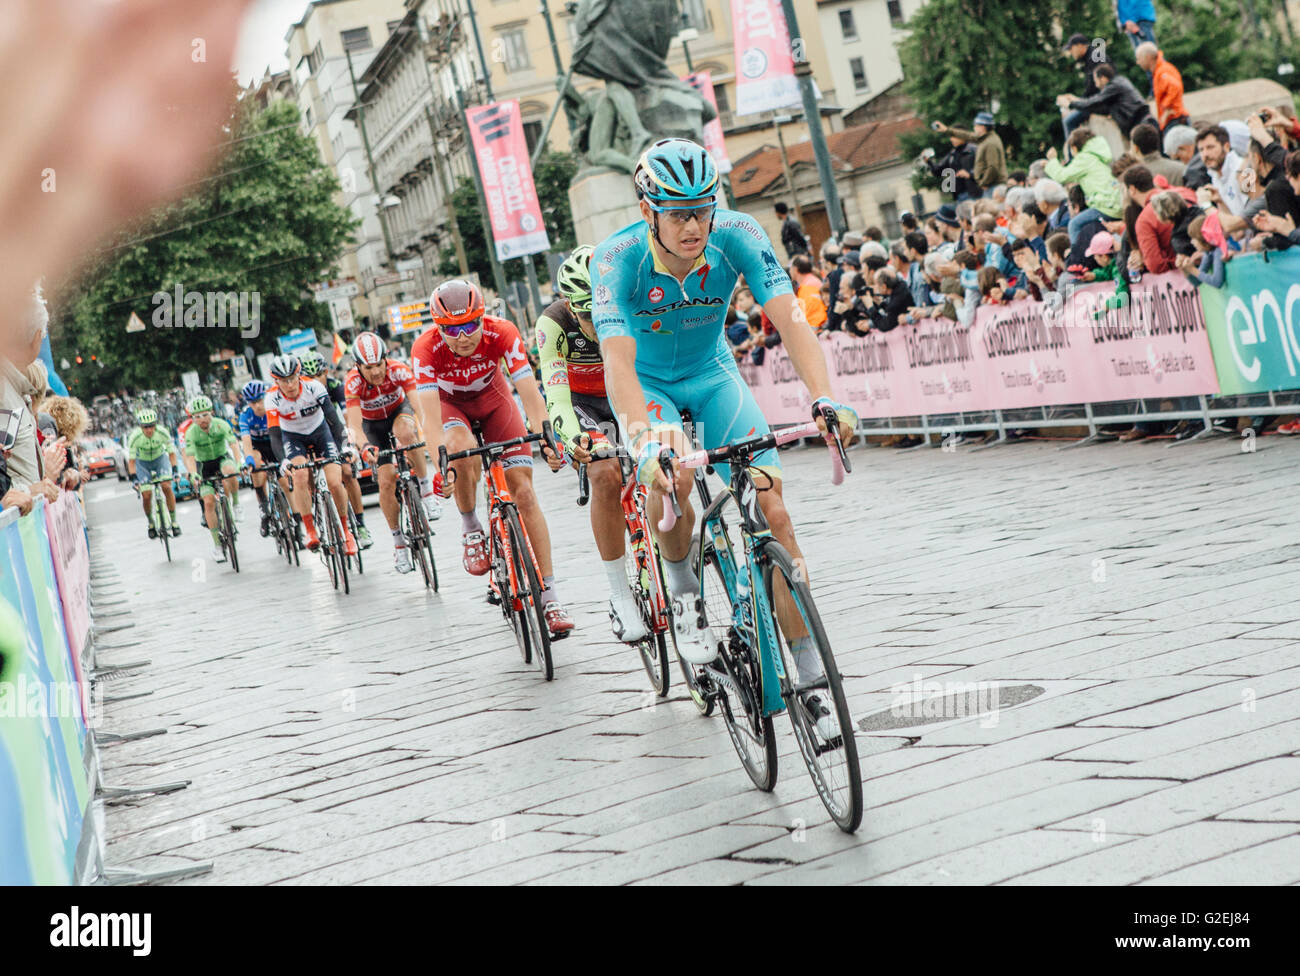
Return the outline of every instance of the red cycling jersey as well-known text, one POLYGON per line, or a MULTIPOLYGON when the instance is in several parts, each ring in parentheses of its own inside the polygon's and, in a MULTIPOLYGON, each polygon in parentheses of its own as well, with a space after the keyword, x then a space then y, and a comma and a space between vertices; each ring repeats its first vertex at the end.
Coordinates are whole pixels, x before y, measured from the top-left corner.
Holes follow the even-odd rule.
POLYGON ((518 328, 511 321, 485 315, 482 326, 483 336, 474 353, 465 357, 455 354, 446 344, 439 328, 435 326, 423 333, 413 344, 412 359, 417 387, 421 391, 438 391, 443 398, 473 397, 487 389, 498 375, 498 363, 504 359, 506 373, 514 380, 533 374, 518 328))
POLYGON ((373 385, 363 378, 356 366, 347 373, 344 389, 346 408, 360 407, 363 418, 367 420, 387 419, 398 411, 408 396, 416 392, 415 376, 410 367, 404 363, 385 359, 386 373, 379 386, 373 385))

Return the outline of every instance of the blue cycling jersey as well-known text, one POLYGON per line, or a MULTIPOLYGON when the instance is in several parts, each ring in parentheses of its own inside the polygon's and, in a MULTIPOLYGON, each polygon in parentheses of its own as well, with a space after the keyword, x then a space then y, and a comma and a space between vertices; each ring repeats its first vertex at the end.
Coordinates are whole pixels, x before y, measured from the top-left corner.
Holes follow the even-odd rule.
POLYGON ((269 440, 269 435, 266 415, 258 416, 251 405, 246 405, 241 412, 238 419, 238 428, 240 436, 248 436, 255 440, 269 440))
POLYGON ((672 382, 689 376, 720 356, 731 359, 724 338, 724 325, 730 297, 741 274, 760 306, 776 296, 793 293, 792 283, 761 226, 745 213, 719 209, 705 249, 682 284, 660 262, 651 242, 650 228, 640 220, 599 243, 591 260, 594 323, 600 340, 618 336, 632 336, 637 344, 636 364, 638 375, 672 382))

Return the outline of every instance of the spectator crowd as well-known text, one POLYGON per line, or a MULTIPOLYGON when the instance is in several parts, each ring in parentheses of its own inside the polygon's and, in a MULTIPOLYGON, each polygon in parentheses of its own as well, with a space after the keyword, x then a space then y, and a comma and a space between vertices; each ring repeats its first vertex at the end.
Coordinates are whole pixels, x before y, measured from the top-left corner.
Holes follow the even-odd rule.
MULTIPOLYGON (((1156 44, 1156 16, 1150 0, 1119 0, 1117 28, 1132 41, 1140 76, 1126 79, 1105 55, 1105 44, 1075 33, 1064 47, 1081 71, 1081 93, 1057 96, 1066 140, 1060 153, 1054 146, 1025 170, 1008 170, 1007 155, 990 112, 980 111, 967 131, 936 120, 930 128, 947 136, 951 148, 942 156, 929 149, 920 158, 954 198, 926 219, 904 212, 899 239, 889 240, 877 226, 827 241, 814 258, 802 229, 783 201, 775 205, 797 299, 813 328, 861 335, 892 330, 938 316, 970 324, 978 307, 1028 299, 1059 305, 1084 283, 1111 282, 1116 292, 1106 305, 1118 308, 1141 275, 1178 270, 1194 283, 1222 287, 1226 264, 1239 254, 1300 246, 1300 126, 1292 103, 1260 107, 1245 119, 1191 120, 1184 105, 1182 77, 1156 44), (1090 119, 1108 115, 1122 134, 1125 151, 1117 155, 1090 119)), ((759 363, 780 337, 743 287, 734 298, 727 334, 736 358, 759 363)), ((1126 441, 1165 432, 1160 424, 1142 424, 1121 434, 1126 441)), ((1199 422, 1176 425, 1174 437, 1195 436, 1203 427, 1199 422)), ((1300 434, 1300 422, 1278 429, 1300 434)))

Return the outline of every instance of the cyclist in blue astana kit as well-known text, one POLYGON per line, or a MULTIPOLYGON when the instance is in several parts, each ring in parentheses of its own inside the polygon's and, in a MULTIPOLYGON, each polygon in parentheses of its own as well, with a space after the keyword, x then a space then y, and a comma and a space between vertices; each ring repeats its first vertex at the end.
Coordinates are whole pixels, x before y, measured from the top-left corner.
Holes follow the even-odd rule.
MULTIPOLYGON (((657 535, 673 606, 679 654, 693 664, 708 664, 716 655, 700 625, 699 584, 687 558, 695 519, 690 503, 693 476, 677 467, 672 481, 660 469, 659 456, 665 448, 678 455, 690 449, 681 428, 680 410, 690 410, 701 445, 710 449, 740 438, 768 433, 768 425, 726 345, 723 330, 729 300, 740 275, 781 336, 790 361, 814 398, 814 416, 823 404, 836 409, 842 438, 849 438, 858 421, 854 410, 833 401, 825 357, 792 292, 792 285, 761 226, 744 213, 717 209, 718 171, 708 151, 686 139, 664 139, 649 147, 636 166, 633 177, 642 219, 598 244, 591 262, 594 322, 601 343, 609 398, 624 429, 642 483, 650 485, 652 524, 658 525, 666 491, 675 490, 683 514, 671 530, 657 535)), ((759 504, 775 536, 802 566, 803 561, 782 496, 781 465, 774 449, 755 456, 755 464, 772 479, 771 490, 759 492, 759 504)), ((805 636, 791 642, 801 681, 812 681, 821 675, 820 660, 805 636)), ((776 601, 781 620, 797 616, 787 593, 776 601)))

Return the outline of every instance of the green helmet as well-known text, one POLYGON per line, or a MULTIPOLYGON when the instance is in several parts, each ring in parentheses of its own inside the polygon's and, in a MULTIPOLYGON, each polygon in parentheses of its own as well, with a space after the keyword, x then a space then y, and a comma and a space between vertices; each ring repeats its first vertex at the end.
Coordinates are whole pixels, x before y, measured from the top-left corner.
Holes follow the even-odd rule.
POLYGON ((322 356, 314 348, 305 352, 300 356, 301 370, 304 375, 312 376, 320 373, 325 370, 326 365, 322 356))
POLYGON ((560 267, 557 274, 557 282, 560 295, 567 300, 573 311, 589 314, 592 308, 592 288, 590 274, 590 261, 595 249, 589 245, 581 245, 573 250, 560 267))
POLYGON ((155 410, 147 408, 142 408, 136 411, 135 417, 137 424, 142 427, 156 425, 158 417, 155 410))
POLYGON ((198 395, 189 401, 187 408, 188 413, 192 415, 212 411, 213 407, 212 401, 206 395, 198 395))

